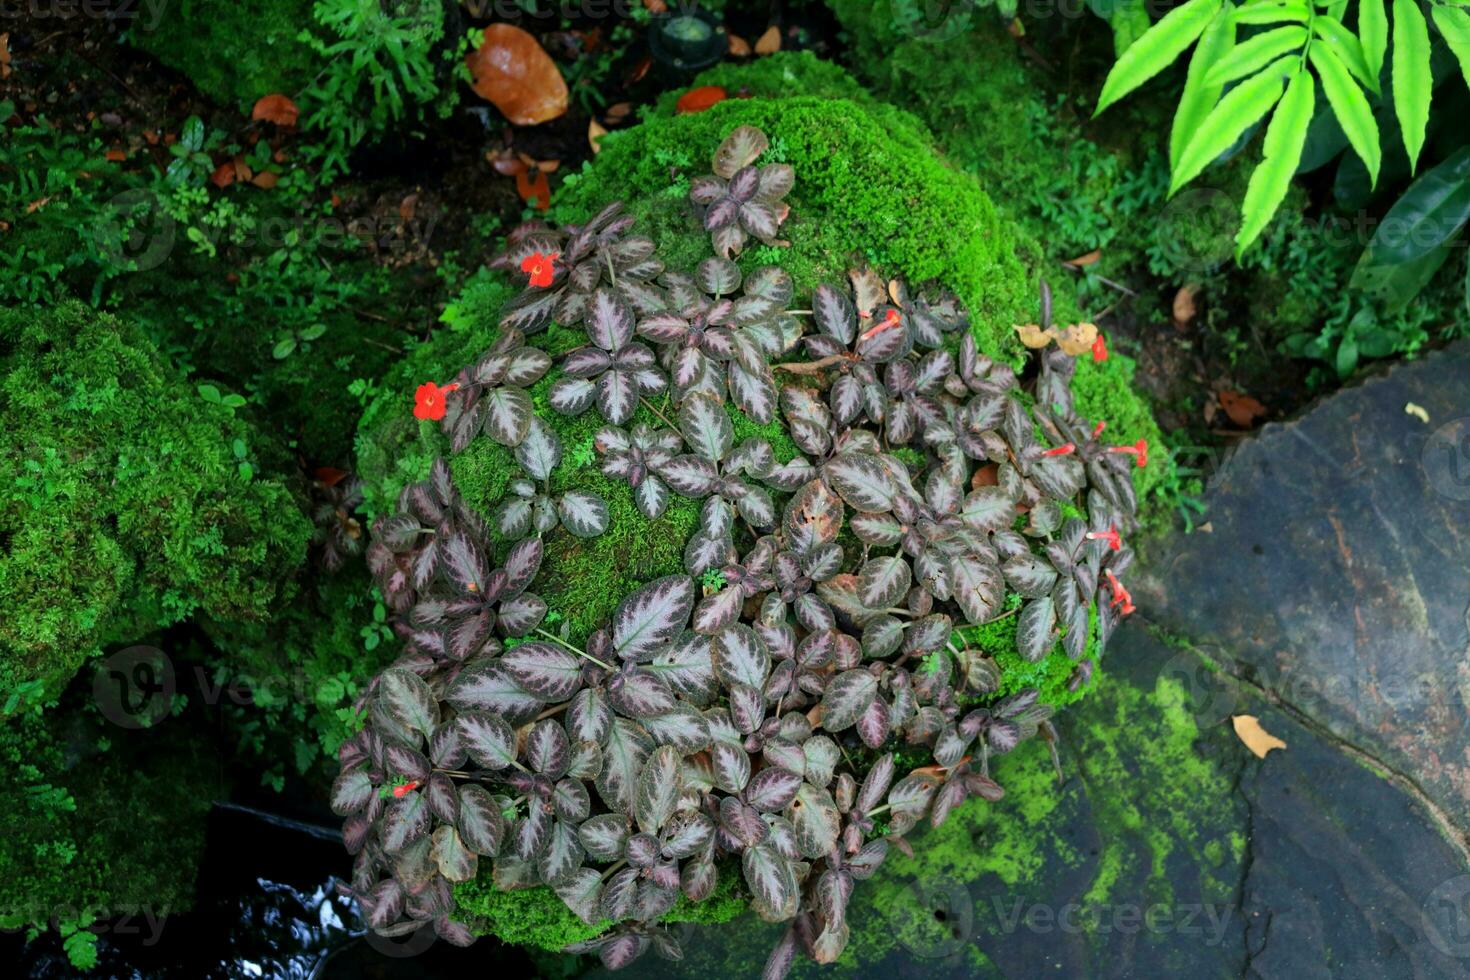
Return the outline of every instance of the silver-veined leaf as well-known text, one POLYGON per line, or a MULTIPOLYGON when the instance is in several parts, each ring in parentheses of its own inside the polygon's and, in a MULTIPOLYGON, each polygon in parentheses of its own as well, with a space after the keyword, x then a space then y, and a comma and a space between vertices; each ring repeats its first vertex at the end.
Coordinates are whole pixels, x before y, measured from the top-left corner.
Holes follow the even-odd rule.
POLYGON ((547 702, 557 702, 569 699, 581 685, 582 660, 574 654, 550 642, 535 641, 521 644, 506 652, 499 662, 519 684, 532 694, 547 702))
POLYGON ((459 787, 459 806, 456 824, 461 838, 468 847, 482 856, 493 857, 498 855, 504 838, 505 824, 503 813, 506 801, 491 794, 487 789, 477 784, 466 784, 459 787))
POLYGON ((723 630, 712 640, 712 663, 717 676, 727 684, 741 684, 758 689, 763 686, 770 670, 770 653, 764 640, 749 626, 743 623, 736 623, 723 630))
POLYGON ((763 920, 774 922, 783 921, 795 915, 798 901, 798 888, 792 864, 776 852, 772 844, 765 843, 746 848, 742 855, 742 869, 751 894, 752 905, 763 920))
POLYGON ((516 740, 514 732, 507 723, 498 716, 483 712, 467 712, 460 715, 457 720, 460 730, 460 737, 471 757, 478 765, 495 770, 505 769, 516 763, 516 740))
POLYGON ((562 444, 555 431, 541 419, 533 417, 528 426, 525 436, 515 448, 514 453, 517 461, 534 480, 546 481, 562 458, 562 444))
POLYGON ((1055 606, 1050 595, 1027 602, 1018 617, 1016 642, 1018 650, 1025 659, 1033 663, 1039 661, 1051 649, 1055 614, 1055 606))
POLYGON ((604 750, 604 764, 594 783, 603 801, 610 809, 623 813, 631 813, 637 779, 644 763, 654 748, 653 740, 638 724, 625 718, 616 718, 608 735, 604 750))
POLYGON ((432 834, 432 846, 431 855, 441 875, 450 882, 467 881, 475 877, 478 865, 477 853, 465 845, 452 825, 445 824, 438 827, 432 834))
POLYGON ((695 601, 695 587, 693 579, 684 575, 674 575, 655 580, 626 597, 613 615, 613 645, 621 659, 632 661, 648 660, 685 629, 695 601))
POLYGON ((833 732, 844 730, 857 722, 877 695, 879 679, 867 670, 853 669, 839 674, 830 681, 821 701, 822 711, 822 727, 833 732))
POLYGON ((563 526, 573 535, 580 538, 593 538, 607 530, 610 518, 608 507, 601 497, 585 491, 567 491, 558 501, 558 512, 563 526))
POLYGON ((680 787, 680 755, 678 750, 671 745, 665 745, 655 750, 646 761, 639 774, 634 802, 634 815, 641 830, 647 833, 657 833, 666 821, 672 816, 680 787))
POLYGON ((722 403, 707 395, 695 395, 686 399, 679 409, 678 418, 680 432, 693 451, 711 462, 719 462, 729 453, 734 443, 734 430, 732 422, 722 403))
POLYGON ((534 407, 530 397, 522 388, 502 387, 490 390, 482 400, 486 410, 484 426, 486 433, 495 441, 506 446, 516 446, 523 440, 529 430, 534 414, 534 407))

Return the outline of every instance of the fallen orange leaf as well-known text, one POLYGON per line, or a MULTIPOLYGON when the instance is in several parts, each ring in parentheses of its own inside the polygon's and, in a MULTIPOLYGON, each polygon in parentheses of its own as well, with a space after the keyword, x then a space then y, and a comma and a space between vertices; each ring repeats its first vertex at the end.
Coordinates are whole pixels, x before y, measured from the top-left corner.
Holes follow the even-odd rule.
POLYGON ((1233 727, 1239 739, 1259 758, 1264 758, 1273 749, 1287 749, 1286 743, 1265 730, 1255 716, 1245 715, 1232 716, 1233 727))
POLYGON ((255 174, 251 181, 257 187, 268 190, 273 188, 277 185, 279 178, 277 174, 267 171, 263 171, 255 174))
POLYGON ((588 139, 591 149, 594 154, 598 154, 601 150, 601 146, 600 142, 601 138, 607 134, 608 130, 597 122, 595 119, 589 120, 588 133, 588 139))
POLYGON ((1186 326, 1197 316, 1197 306, 1196 299, 1200 290, 1198 285, 1188 284, 1177 291, 1172 304, 1172 314, 1175 324, 1181 327, 1186 326))
POLYGON ((1100 260, 1102 254, 1100 249, 1095 249, 1085 254, 1064 262, 1065 265, 1076 267, 1084 267, 1094 264, 1100 260))
POLYGON ((676 113, 694 113, 704 111, 728 97, 725 89, 720 86, 711 85, 691 89, 683 94, 676 102, 676 113))
POLYGON ((11 62, 11 54, 8 43, 9 39, 9 32, 0 34, 0 79, 8 79, 12 73, 11 62))
POLYGON ((517 190, 521 198, 528 203, 533 203, 538 210, 546 211, 549 207, 550 189, 547 175, 538 169, 528 168, 516 173, 517 190))
POLYGON ((256 102, 252 110, 252 121, 266 121, 283 127, 295 127, 299 117, 299 110, 290 98, 281 94, 271 94, 262 97, 256 102))
POLYGON ((1264 405, 1252 396, 1228 390, 1218 392, 1219 403, 1233 423, 1240 428, 1251 428, 1257 419, 1266 415, 1267 411, 1264 405))
POLYGON ((515 125, 535 125, 560 116, 567 111, 569 95, 565 81, 554 63, 536 38, 521 28, 497 22, 485 28, 483 45, 466 56, 466 63, 471 73, 474 91, 493 104, 515 125))
POLYGON ((632 110, 632 104, 626 101, 613 104, 606 110, 605 117, 608 124, 614 125, 620 122, 628 116, 632 110))
POLYGON ((26 208, 26 213, 31 214, 36 212, 49 203, 50 197, 48 196, 33 201, 28 204, 26 208))
POLYGON ((732 33, 728 35, 728 52, 731 57, 742 58, 751 56, 752 50, 750 43, 741 37, 732 33))
POLYGON ((767 29, 755 43, 754 50, 757 55, 767 55, 775 53, 781 50, 781 39, 779 29, 773 25, 767 29))
POLYGON ((211 175, 210 180, 218 189, 224 189, 234 182, 236 178, 235 165, 233 161, 228 160, 218 166, 211 175))
POLYGON ((105 152, 105 160, 116 163, 123 162, 127 159, 127 154, 125 150, 113 148, 115 149, 110 149, 105 152))

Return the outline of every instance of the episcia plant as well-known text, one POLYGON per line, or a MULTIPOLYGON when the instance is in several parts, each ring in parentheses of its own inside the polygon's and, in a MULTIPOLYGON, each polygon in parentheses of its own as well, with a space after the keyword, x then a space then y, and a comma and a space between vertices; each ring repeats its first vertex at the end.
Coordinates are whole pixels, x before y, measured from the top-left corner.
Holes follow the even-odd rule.
POLYGON ((1433 88, 1429 19, 1470 82, 1470 9, 1460 0, 1355 0, 1189 0, 1166 14, 1122 53, 1105 82, 1097 107, 1099 113, 1170 65, 1193 44, 1194 48, 1170 135, 1171 195, 1226 153, 1268 116, 1261 161, 1252 173, 1242 207, 1242 223, 1236 237, 1236 258, 1260 235, 1283 200, 1312 132, 1322 129, 1313 119, 1328 112, 1376 185, 1382 156, 1381 139, 1374 109, 1382 97, 1391 103, 1412 170, 1424 145, 1433 88), (1388 93, 1380 90, 1391 33, 1388 93), (1349 6, 1353 9, 1356 32, 1346 26, 1349 6), (1318 108, 1317 87, 1325 98, 1318 108))
MULTIPOLYGON (((1071 396, 1072 356, 1047 349, 1032 382, 980 352, 959 301, 855 268, 846 283, 818 285, 805 312, 790 309, 796 288, 781 269, 741 270, 717 256, 687 274, 663 269, 613 205, 581 229, 522 228, 496 265, 526 275, 526 294, 508 306, 499 341, 451 384, 420 390, 419 415, 438 421, 458 447, 483 437, 508 446, 521 473, 491 516, 468 506, 443 458, 374 525, 366 556, 403 645, 401 657, 364 687, 364 728, 342 746, 332 802, 355 860, 350 887, 370 928, 389 936, 427 928, 458 944, 475 937, 454 915, 454 885, 486 873, 500 890, 546 886, 600 935, 571 947, 619 968, 649 949, 677 958, 680 945, 659 923, 681 896, 698 903, 733 874, 760 917, 789 924, 765 971, 781 977, 798 951, 831 963, 846 945, 849 895, 920 822, 938 826, 967 798, 1000 799, 990 760, 1039 733, 1056 749, 1049 708, 1032 688, 1001 697, 1001 670, 991 653, 970 643, 971 629, 1015 616, 1018 654, 1035 663, 1059 647, 1076 662, 1073 683, 1081 683, 1131 600, 1121 579, 1133 558, 1123 536, 1134 527, 1133 467, 1146 465, 1146 445, 1107 446, 1101 422, 1079 418, 1071 396), (607 529, 609 508, 550 495, 567 414, 600 414, 594 447, 602 473, 626 485, 639 513, 653 519, 677 496, 699 502, 699 520, 683 551, 683 570, 639 585, 584 637, 573 637, 534 589, 568 539, 607 529), (548 296, 583 328, 587 342, 550 358, 527 336, 548 296), (732 412, 782 424, 795 448, 781 459, 767 438, 737 439, 732 412), (548 378, 544 418, 525 388, 548 378)), ((714 157, 736 183, 766 139, 738 129, 714 157)))

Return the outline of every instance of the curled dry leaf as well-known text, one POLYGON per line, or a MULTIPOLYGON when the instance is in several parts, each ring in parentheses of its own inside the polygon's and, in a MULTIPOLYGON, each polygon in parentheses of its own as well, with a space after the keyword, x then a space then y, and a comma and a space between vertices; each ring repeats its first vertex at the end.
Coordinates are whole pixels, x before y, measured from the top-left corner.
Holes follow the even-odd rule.
POLYGON ((1030 349, 1038 349, 1046 347, 1055 336, 1054 331, 1050 329, 1043 330, 1038 324, 1023 324, 1014 327, 1021 342, 1030 349))
POLYGON ((731 57, 738 58, 750 57, 752 53, 752 48, 749 42, 735 34, 732 33, 728 35, 728 52, 731 57))
POLYGON ((1098 336, 1098 329, 1093 323, 1079 323, 1070 325, 1055 334, 1058 346, 1066 355, 1075 357, 1091 351, 1098 336))
POLYGON ((722 101, 728 97, 726 90, 721 86, 709 85, 691 89, 680 96, 676 103, 676 112, 680 114, 701 112, 722 101))
POLYGON ((1247 715, 1232 716, 1232 723, 1237 736, 1258 758, 1264 758, 1273 749, 1284 749, 1288 747, 1285 742, 1266 731, 1255 716, 1247 715))
POLYGON ((1188 326, 1195 318, 1197 314, 1197 298, 1201 288, 1193 283, 1182 287, 1177 291, 1172 304, 1172 316, 1176 325, 1180 327, 1188 326))
POLYGON ((254 104, 251 117, 253 121, 264 121, 285 127, 295 127, 299 117, 299 109, 290 98, 281 94, 271 94, 262 97, 254 104))
POLYGON ((773 25, 768 28, 755 43, 754 50, 757 55, 767 55, 775 53, 781 50, 781 38, 779 28, 773 25))
POLYGON ((515 125, 536 125, 561 116, 567 110, 569 95, 566 84, 555 64, 537 40, 526 31, 508 24, 498 23, 485 28, 483 45, 466 56, 475 92, 492 103, 515 125))
POLYGON ((595 119, 590 119, 588 127, 588 140, 590 148, 595 155, 601 152, 601 138, 607 134, 608 130, 595 119))

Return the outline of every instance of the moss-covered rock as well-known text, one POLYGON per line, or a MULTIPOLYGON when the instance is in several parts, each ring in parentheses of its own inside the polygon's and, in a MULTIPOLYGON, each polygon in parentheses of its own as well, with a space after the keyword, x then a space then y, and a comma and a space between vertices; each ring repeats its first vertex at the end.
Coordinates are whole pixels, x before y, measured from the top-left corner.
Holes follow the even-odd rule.
MULTIPOLYGON (((751 93, 696 115, 674 115, 667 100, 641 125, 607 137, 594 164, 567 178, 550 216, 560 223, 582 222, 611 200, 623 200, 668 267, 692 267, 713 251, 687 204, 689 180, 706 170, 713 149, 738 125, 755 125, 771 138, 765 161, 790 163, 798 175, 781 235, 789 247, 753 245, 737 258, 743 272, 777 263, 793 277, 798 297, 822 282, 842 282, 856 260, 916 283, 937 283, 955 292, 967 307, 978 346, 988 355, 1019 365, 1026 357, 1012 326, 1037 319, 1038 245, 999 214, 981 185, 938 156, 922 123, 909 113, 872 100, 843 71, 806 55, 780 55, 745 69, 720 68, 711 78, 751 93)), ((468 503, 488 517, 517 471, 511 452, 483 437, 454 454, 438 423, 413 418, 413 392, 423 382, 447 383, 495 341, 502 307, 517 291, 504 276, 482 270, 444 315, 445 326, 387 374, 358 427, 358 467, 372 512, 389 513, 405 484, 426 478, 435 459, 447 457, 455 485, 468 503)), ((587 541, 553 531, 534 588, 575 641, 606 620, 627 592, 654 577, 681 572, 683 548, 696 521, 697 503, 676 497, 664 516, 651 522, 635 509, 628 486, 602 477, 591 440, 603 423, 594 413, 570 419, 550 410, 545 398, 561 369, 554 367, 529 389, 538 416, 558 434, 565 454, 549 481, 552 494, 579 488, 602 496, 612 513, 610 533, 587 541)), ((546 890, 496 891, 486 862, 477 879, 457 887, 458 915, 476 931, 550 950, 601 931, 580 921, 546 890)), ((1119 358, 1083 369, 1082 410, 1108 421, 1119 442, 1159 437, 1146 405, 1128 386, 1129 365, 1119 358)), ((1039 686, 1048 704, 1065 705, 1086 691, 1068 684, 1076 663, 1060 651, 1032 665, 1015 654, 1015 626, 1002 623, 975 641, 1016 669, 1005 681, 1008 692, 1039 686)), ((531 341, 554 356, 586 343, 584 332, 552 326, 531 341)), ((794 454, 789 438, 771 431, 777 456, 794 454)), ((659 425, 660 419, 644 406, 632 421, 659 425)), ((736 414, 737 435, 754 434, 754 423, 736 414)), ((1058 315, 1076 314, 1062 296, 1058 315)))
POLYGON ((73 303, 50 310, 0 310, 0 543, 0 691, 34 680, 55 692, 88 656, 110 640, 126 640, 188 617, 206 617, 227 622, 264 620, 291 591, 294 573, 304 559, 310 529, 295 495, 281 482, 255 475, 283 457, 280 447, 246 423, 227 395, 209 400, 172 370, 132 326, 73 303))

